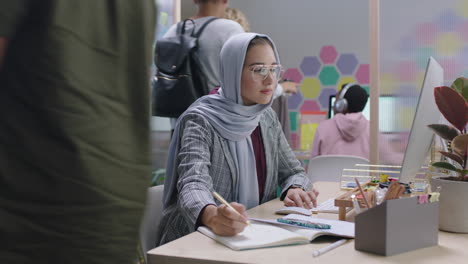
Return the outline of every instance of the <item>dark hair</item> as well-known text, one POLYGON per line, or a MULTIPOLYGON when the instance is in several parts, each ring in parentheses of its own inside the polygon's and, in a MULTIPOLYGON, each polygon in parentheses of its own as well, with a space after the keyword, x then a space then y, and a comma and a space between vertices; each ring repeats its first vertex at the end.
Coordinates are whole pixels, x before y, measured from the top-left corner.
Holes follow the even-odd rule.
POLYGON ((272 42, 267 38, 258 36, 257 36, 251 40, 247 48, 247 52, 250 51, 248 50, 254 46, 261 45, 268 45, 274 50, 272 42))
MULTIPOLYGON (((348 103, 347 110, 348 113, 362 112, 368 100, 368 96, 367 91, 360 86, 361 85, 356 84, 356 85, 351 86, 346 92, 344 96, 348 103)), ((347 85, 343 84, 342 89, 347 85)))

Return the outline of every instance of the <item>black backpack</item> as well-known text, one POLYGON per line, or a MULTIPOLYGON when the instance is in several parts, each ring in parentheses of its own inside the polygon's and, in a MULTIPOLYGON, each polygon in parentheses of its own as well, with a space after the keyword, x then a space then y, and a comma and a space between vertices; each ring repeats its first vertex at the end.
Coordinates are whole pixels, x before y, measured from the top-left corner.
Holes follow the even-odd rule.
POLYGON ((198 48, 198 39, 206 26, 217 18, 211 18, 201 25, 200 29, 196 31, 194 20, 188 19, 178 23, 177 27, 176 36, 161 39, 157 41, 155 54, 157 71, 156 74, 157 79, 153 85, 153 106, 152 104, 153 115, 165 117, 172 117, 177 118, 196 100, 202 96, 208 94, 210 87, 206 87, 206 78, 200 67, 200 63, 196 53, 198 48), (186 30, 186 25, 189 21, 194 24, 191 30, 186 30))

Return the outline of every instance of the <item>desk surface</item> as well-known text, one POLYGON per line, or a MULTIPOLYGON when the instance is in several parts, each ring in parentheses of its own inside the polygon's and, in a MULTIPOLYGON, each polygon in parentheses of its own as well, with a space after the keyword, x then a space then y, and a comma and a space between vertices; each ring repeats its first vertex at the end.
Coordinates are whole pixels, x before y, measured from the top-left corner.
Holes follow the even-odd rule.
MULTIPOLYGON (((316 258, 312 257, 313 251, 327 245, 330 241, 318 240, 306 245, 300 245, 242 251, 234 251, 198 232, 194 232, 181 238, 149 251, 148 256, 149 264, 182 263, 306 263, 341 263, 345 264, 358 263, 390 263, 394 264, 401 263, 423 264, 432 263, 446 263, 455 264, 467 263, 468 255, 468 234, 456 234, 444 232, 439 232, 439 246, 421 249, 389 257, 380 256, 354 250, 354 239, 344 245, 316 258)), ((273 212, 277 209, 283 207, 283 203, 276 199, 249 210, 247 214, 251 217, 264 218, 276 218, 273 212)), ((339 190, 339 183, 325 182, 318 182, 313 185, 320 191, 319 202, 337 196, 343 192, 339 190)), ((319 214, 320 218, 338 219, 338 214, 319 214)))

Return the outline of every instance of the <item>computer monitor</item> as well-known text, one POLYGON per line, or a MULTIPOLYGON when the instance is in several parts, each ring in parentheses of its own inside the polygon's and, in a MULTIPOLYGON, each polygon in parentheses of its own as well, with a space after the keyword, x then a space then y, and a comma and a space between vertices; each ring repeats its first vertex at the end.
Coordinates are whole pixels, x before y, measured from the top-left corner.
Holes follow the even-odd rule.
MULTIPOLYGON (((399 131, 396 125, 396 111, 393 111, 396 109, 397 97, 391 96, 379 96, 379 128, 382 133, 394 133, 399 131)), ((332 118, 334 115, 333 106, 336 99, 335 95, 331 95, 329 98, 328 118, 332 118)), ((366 105, 362 112, 366 119, 370 120, 370 99, 366 105)))
POLYGON ((424 79, 411 129, 409 138, 401 170, 400 181, 407 183, 412 181, 424 162, 430 148, 434 134, 426 125, 438 123, 441 115, 435 102, 434 93, 434 88, 444 84, 444 73, 443 69, 435 59, 430 57, 427 65, 424 79))

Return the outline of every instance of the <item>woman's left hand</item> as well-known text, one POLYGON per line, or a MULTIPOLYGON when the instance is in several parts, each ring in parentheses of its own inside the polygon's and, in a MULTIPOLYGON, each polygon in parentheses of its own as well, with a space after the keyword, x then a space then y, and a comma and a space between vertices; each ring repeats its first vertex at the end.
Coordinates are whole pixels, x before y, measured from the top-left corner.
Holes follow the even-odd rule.
POLYGON ((317 206, 317 197, 319 193, 314 189, 311 190, 306 192, 301 188, 295 188, 293 187, 288 190, 285 198, 284 201, 285 206, 288 206, 303 207, 307 209, 311 209, 317 206))

